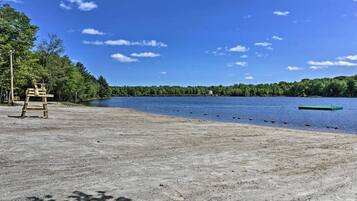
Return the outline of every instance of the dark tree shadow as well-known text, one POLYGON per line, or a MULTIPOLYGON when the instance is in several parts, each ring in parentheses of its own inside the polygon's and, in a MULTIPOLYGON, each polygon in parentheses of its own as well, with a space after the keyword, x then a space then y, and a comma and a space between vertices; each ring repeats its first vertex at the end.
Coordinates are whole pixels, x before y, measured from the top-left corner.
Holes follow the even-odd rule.
POLYGON ((25 117, 18 115, 20 116, 12 115, 8 115, 9 118, 16 118, 20 119, 31 118, 44 118, 40 116, 25 116, 25 117))
MULTIPOLYGON (((70 199, 67 201, 110 201, 108 200, 115 201, 131 201, 133 200, 128 198, 122 197, 114 198, 114 197, 110 195, 106 195, 106 192, 104 191, 97 191, 97 195, 93 195, 87 194, 79 191, 75 191, 72 193, 73 194, 66 197, 70 199)), ((28 197, 27 200, 30 201, 56 201, 56 199, 54 199, 52 195, 46 195, 46 196, 42 198, 38 197, 28 197)))

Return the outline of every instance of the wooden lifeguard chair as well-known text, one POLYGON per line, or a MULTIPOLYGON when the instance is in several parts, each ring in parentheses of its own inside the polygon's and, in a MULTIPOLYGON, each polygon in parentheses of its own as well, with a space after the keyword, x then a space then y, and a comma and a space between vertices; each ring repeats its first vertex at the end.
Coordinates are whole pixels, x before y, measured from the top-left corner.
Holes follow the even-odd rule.
POLYGON ((47 94, 47 91, 44 83, 34 83, 34 88, 28 88, 26 91, 26 95, 22 111, 21 117, 26 117, 26 112, 30 110, 42 111, 43 113, 43 118, 48 118, 48 111, 47 102, 47 98, 51 98, 55 96, 51 94, 47 94), (30 97, 38 97, 42 99, 42 107, 29 107, 30 97))

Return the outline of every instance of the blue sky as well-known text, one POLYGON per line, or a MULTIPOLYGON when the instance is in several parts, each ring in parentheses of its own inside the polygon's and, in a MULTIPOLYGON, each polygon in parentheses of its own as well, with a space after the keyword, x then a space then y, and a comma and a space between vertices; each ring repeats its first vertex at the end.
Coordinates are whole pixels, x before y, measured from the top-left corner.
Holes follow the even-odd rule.
POLYGON ((104 75, 111 85, 229 85, 237 83, 268 83, 282 81, 292 81, 308 78, 328 77, 357 74, 357 0, 169 0, 18 0, 4 0, 18 9, 26 13, 40 29, 38 40, 44 39, 48 33, 55 33, 63 39, 67 55, 73 60, 82 62, 95 76, 104 75))

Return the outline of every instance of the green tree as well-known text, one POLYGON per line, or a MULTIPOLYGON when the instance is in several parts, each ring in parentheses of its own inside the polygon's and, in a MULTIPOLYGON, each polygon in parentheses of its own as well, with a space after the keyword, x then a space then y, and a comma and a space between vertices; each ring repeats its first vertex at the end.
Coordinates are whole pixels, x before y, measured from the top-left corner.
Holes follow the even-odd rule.
POLYGON ((347 84, 347 95, 351 97, 352 97, 356 95, 357 91, 356 81, 355 81, 352 79, 348 79, 347 84))
POLYGON ((30 54, 30 50, 33 46, 35 39, 36 41, 37 26, 31 24, 31 20, 24 13, 16 11, 15 9, 11 7, 7 4, 0 6, 0 71, 0 102, 4 100, 5 94, 8 93, 10 83, 9 78, 10 78, 9 65, 9 54, 10 50, 15 50, 14 59, 15 57, 14 66, 15 76, 21 61, 23 61, 30 54))
POLYGON ((99 97, 103 98, 108 97, 112 96, 111 95, 111 90, 109 86, 109 85, 106 80, 103 76, 99 76, 98 80, 99 88, 99 94, 98 92, 99 97))

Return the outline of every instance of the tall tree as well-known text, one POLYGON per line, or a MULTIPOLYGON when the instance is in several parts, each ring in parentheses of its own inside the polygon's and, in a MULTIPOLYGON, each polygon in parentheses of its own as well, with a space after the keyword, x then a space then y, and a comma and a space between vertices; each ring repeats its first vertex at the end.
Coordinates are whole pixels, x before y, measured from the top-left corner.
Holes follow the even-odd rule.
POLYGON ((30 50, 33 46, 36 39, 36 34, 38 29, 37 26, 31 24, 31 20, 24 13, 16 11, 15 9, 6 4, 0 6, 0 71, 0 103, 5 95, 9 89, 10 78, 9 73, 9 54, 10 50, 15 50, 15 77, 17 72, 17 66, 19 66, 19 61, 22 60, 30 54, 30 50))
POLYGON ((103 76, 99 76, 98 80, 99 88, 99 97, 103 98, 108 97, 112 96, 111 95, 111 90, 109 86, 109 85, 106 80, 103 76))

